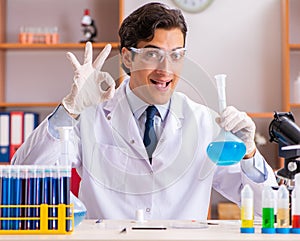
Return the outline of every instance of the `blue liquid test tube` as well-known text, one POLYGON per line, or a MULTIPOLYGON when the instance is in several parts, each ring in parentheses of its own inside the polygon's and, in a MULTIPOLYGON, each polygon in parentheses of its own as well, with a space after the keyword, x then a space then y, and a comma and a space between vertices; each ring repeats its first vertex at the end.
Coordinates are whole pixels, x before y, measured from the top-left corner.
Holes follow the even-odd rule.
MULTIPOLYGON (((46 167, 44 171, 45 175, 44 183, 44 200, 45 204, 52 205, 52 198, 53 194, 52 193, 53 189, 52 187, 53 183, 52 181, 53 177, 52 176, 52 172, 51 168, 47 167, 46 167)), ((48 217, 53 217, 53 209, 54 208, 50 207, 48 209, 48 217)), ((51 230, 53 229, 53 222, 52 220, 48 220, 48 229, 51 230)))
MULTIPOLYGON (((4 204, 2 202, 2 192, 3 188, 2 183, 3 173, 3 169, 2 167, 4 166, 0 165, 0 205, 4 204)), ((3 211, 2 213, 3 208, 1 206, 0 211, 0 216, 2 219, 3 215, 3 211)), ((0 221, 0 230, 2 230, 2 221, 0 221)))
MULTIPOLYGON (((21 204, 24 205, 28 205, 29 198, 28 196, 29 182, 29 178, 28 169, 29 167, 24 165, 24 166, 21 167, 20 172, 21 183, 22 187, 21 204)), ((21 208, 21 216, 24 217, 28 217, 30 211, 29 211, 30 209, 26 207, 22 207, 24 208, 21 208)), ((29 221, 25 220, 22 220, 21 223, 21 228, 22 230, 26 230, 29 229, 29 221)))
MULTIPOLYGON (((63 126, 57 128, 59 132, 60 142, 61 147, 60 150, 59 164, 61 167, 60 171, 61 175, 60 182, 61 182, 61 186, 60 203, 65 203, 63 204, 69 205, 70 203, 70 189, 71 167, 71 162, 69 156, 69 146, 70 132, 73 128, 70 126, 63 126)), ((66 220, 66 231, 70 231, 72 227, 72 224, 70 220, 66 220)), ((71 212, 70 208, 66 208, 66 216, 70 217, 71 215, 70 211, 71 212)))
POLYGON ((265 186, 262 193, 262 230, 261 228, 262 233, 270 234, 275 233, 275 229, 274 224, 275 220, 274 213, 275 197, 273 189, 269 186, 265 186))
MULTIPOLYGON (((12 190, 11 193, 12 205, 20 205, 22 201, 21 199, 22 189, 22 184, 20 174, 20 167, 18 166, 11 166, 11 186, 12 190)), ((16 218, 21 217, 21 208, 19 207, 12 207, 11 210, 12 217, 16 218)), ((19 230, 21 227, 21 220, 12 220, 12 229, 15 230, 19 230)))
MULTIPOLYGON (((60 203, 68 205, 70 205, 70 185, 71 171, 71 167, 69 166, 60 166, 60 184, 61 186, 60 191, 61 189, 60 198, 60 203)), ((72 224, 71 220, 66 220, 66 231, 70 231, 72 228, 72 224)), ((71 210, 70 208, 66 208, 66 217, 71 217, 71 210)))
MULTIPOLYGON (((2 187, 2 204, 5 205, 11 205, 11 168, 10 166, 7 166, 3 167, 2 187)), ((5 230, 11 230, 11 221, 9 220, 2 220, 2 229, 5 230)), ((11 217, 11 211, 9 207, 5 207, 2 211, 3 217, 6 218, 11 217)))
MULTIPOLYGON (((54 205, 58 205, 60 200, 60 178, 59 167, 57 166, 53 166, 52 169, 52 193, 51 204, 54 205)), ((52 210, 53 217, 57 218, 58 216, 58 209, 59 208, 56 207, 52 208, 53 212, 52 210)), ((56 230, 58 229, 58 220, 54 220, 53 223, 53 229, 56 230)))
MULTIPOLYGON (((44 203, 44 184, 45 176, 44 167, 40 166, 38 166, 36 170, 36 176, 37 180, 36 185, 37 192, 36 201, 37 205, 40 207, 40 204, 44 203)), ((36 209, 36 216, 39 217, 40 217, 40 209, 41 208, 36 209)), ((40 229, 40 221, 37 221, 36 226, 37 224, 37 229, 40 229)))
MULTIPOLYGON (((29 173, 29 179, 28 198, 28 204, 31 205, 37 205, 37 179, 36 166, 32 166, 28 169, 29 173)), ((38 207, 36 207, 32 206, 34 207, 29 207, 29 214, 28 212, 29 217, 35 218, 37 217, 38 207)), ((36 220, 30 220, 29 223, 29 229, 34 230, 36 230, 38 227, 38 221, 36 220)))

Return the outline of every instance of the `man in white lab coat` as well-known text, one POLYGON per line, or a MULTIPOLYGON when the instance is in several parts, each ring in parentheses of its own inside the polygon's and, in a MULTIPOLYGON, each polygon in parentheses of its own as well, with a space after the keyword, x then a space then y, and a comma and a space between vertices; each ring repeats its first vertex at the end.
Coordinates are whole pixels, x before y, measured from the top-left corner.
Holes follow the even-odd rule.
POLYGON ((204 106, 193 101, 183 94, 174 91, 179 79, 185 54, 185 42, 187 27, 182 13, 159 3, 149 3, 139 8, 126 18, 120 28, 119 34, 121 42, 120 49, 123 67, 130 76, 115 91, 115 82, 108 73, 101 72, 101 68, 110 51, 109 45, 102 51, 96 60, 92 63, 92 47, 90 43, 86 44, 84 63, 81 65, 72 53, 67 54, 75 70, 74 81, 70 94, 63 98, 62 104, 48 117, 39 126, 19 149, 13 158, 13 164, 54 164, 59 159, 60 145, 57 127, 71 124, 74 130, 71 136, 69 153, 72 164, 77 170, 81 177, 79 197, 87 207, 89 218, 118 219, 133 219, 137 209, 144 209, 146 219, 191 219, 206 220, 210 201, 211 187, 239 205, 241 200, 240 193, 244 185, 248 184, 253 188, 255 195, 255 215, 261 215, 261 191, 265 185, 276 185, 276 181, 272 170, 256 148, 254 143, 255 125, 247 115, 232 107, 227 107, 215 123, 215 113, 204 106), (219 130, 219 126, 232 132, 243 140, 247 148, 246 154, 239 164, 228 166, 216 166, 207 158, 206 149, 219 130), (147 117, 145 111, 149 105, 156 107, 153 118, 154 126, 144 127, 147 117), (155 143, 151 148, 143 140, 145 131, 155 128, 154 137, 148 133, 151 145, 155 143))

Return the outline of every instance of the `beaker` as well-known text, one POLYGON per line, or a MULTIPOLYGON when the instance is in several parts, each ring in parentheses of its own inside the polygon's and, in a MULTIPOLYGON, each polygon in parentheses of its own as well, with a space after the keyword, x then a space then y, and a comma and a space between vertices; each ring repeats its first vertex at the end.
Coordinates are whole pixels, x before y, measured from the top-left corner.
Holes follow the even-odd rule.
MULTIPOLYGON (((222 129, 219 134, 208 146, 206 151, 209 158, 215 163, 219 166, 226 166, 235 164, 239 162, 243 158, 246 153, 246 147, 243 141, 236 136, 229 132, 222 129)), ((217 86, 219 103, 219 113, 221 114, 226 107, 226 97, 225 90, 226 74, 220 74, 215 76, 217 86)))

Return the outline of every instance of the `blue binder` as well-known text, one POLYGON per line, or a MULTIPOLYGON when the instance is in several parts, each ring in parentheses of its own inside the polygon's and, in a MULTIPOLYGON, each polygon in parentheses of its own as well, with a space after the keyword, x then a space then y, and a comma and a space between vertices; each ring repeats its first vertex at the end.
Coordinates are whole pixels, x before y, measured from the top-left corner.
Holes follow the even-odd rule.
POLYGON ((6 112, 0 112, 0 163, 8 163, 10 159, 9 154, 10 156, 10 147, 9 149, 10 143, 10 113, 6 112))

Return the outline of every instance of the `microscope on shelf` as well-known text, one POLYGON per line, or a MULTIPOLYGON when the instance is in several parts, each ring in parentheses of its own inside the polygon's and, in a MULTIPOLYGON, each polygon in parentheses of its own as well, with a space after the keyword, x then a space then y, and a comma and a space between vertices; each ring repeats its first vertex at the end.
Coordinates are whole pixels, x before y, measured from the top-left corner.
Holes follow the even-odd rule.
POLYGON ((95 25, 94 20, 91 18, 89 9, 85 9, 84 11, 84 15, 81 21, 81 25, 83 28, 83 32, 85 39, 80 41, 82 43, 91 42, 95 42, 94 38, 97 36, 97 29, 95 25))
POLYGON ((288 187, 292 188, 294 185, 294 179, 296 174, 300 172, 300 128, 295 122, 294 115, 290 112, 274 112, 274 118, 270 124, 269 127, 270 142, 274 142, 278 143, 279 151, 279 156, 284 158, 284 167, 281 169, 275 172, 275 175, 288 187))

